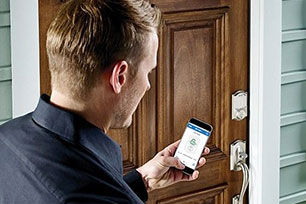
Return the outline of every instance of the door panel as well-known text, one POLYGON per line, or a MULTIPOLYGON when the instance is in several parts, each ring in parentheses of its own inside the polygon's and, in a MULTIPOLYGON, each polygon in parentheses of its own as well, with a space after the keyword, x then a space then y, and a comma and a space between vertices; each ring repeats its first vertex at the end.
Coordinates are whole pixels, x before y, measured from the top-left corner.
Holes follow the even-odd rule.
POLYGON ((160 57, 158 69, 158 84, 159 88, 158 97, 158 119, 159 131, 158 135, 160 139, 159 151, 166 145, 180 139, 189 118, 196 117, 213 124, 214 130, 208 145, 214 150, 210 157, 215 153, 217 157, 216 160, 224 158, 225 154, 223 152, 224 143, 220 134, 221 129, 220 124, 221 118, 222 86, 225 86, 224 80, 225 54, 226 47, 225 43, 224 34, 225 9, 220 10, 193 12, 182 12, 175 14, 164 15, 163 19, 162 30, 160 37, 160 57), (225 49, 221 50, 222 46, 225 49))
MULTIPOLYGON (((162 23, 159 34, 158 68, 150 75, 151 87, 142 100, 133 117, 133 123, 128 129, 112 130, 108 134, 122 146, 124 168, 126 172, 143 164, 169 144, 181 138, 187 122, 192 116, 212 124, 214 129, 208 144, 212 152, 207 156, 207 164, 201 168, 199 178, 192 182, 183 182, 164 189, 156 190, 150 193, 148 203, 199 203, 230 204, 232 197, 240 192, 242 180, 242 173, 229 171, 229 145, 236 139, 246 140, 248 128, 247 120, 239 121, 231 121, 231 94, 238 90, 248 90, 248 0, 151 0, 150 2, 156 4, 162 11, 162 23)), ((50 93, 50 83, 45 49, 46 31, 57 10, 62 2, 57 0, 39 0, 40 33, 41 73, 41 92, 50 93)))

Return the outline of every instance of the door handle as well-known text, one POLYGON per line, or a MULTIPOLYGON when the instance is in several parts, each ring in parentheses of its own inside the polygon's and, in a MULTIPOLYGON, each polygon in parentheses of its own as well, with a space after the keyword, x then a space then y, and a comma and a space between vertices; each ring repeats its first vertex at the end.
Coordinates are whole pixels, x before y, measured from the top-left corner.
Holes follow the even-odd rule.
POLYGON ((243 180, 241 189, 240 194, 235 195, 232 199, 232 204, 243 204, 243 200, 249 181, 249 171, 248 167, 246 163, 246 159, 248 156, 246 153, 246 142, 241 140, 237 140, 231 144, 230 161, 230 170, 235 171, 242 171, 243 175, 243 180))

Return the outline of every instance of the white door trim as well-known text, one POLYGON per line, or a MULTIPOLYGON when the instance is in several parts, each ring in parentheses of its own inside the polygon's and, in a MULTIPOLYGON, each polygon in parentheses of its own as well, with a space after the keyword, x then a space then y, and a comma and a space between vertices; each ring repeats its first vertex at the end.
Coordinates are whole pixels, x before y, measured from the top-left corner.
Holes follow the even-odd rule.
POLYGON ((11 46, 12 80, 12 98, 13 118, 17 117, 34 110, 37 104, 39 98, 40 92, 39 51, 39 39, 38 2, 37 0, 25 1, 17 1, 11 0, 10 3, 11 33, 11 46))
POLYGON ((281 7, 282 1, 278 0, 260 0, 254 1, 250 0, 250 61, 250 117, 249 130, 250 136, 249 141, 250 163, 250 177, 249 198, 250 204, 279 204, 279 175, 280 167, 279 163, 280 149, 280 110, 281 60, 281 7))

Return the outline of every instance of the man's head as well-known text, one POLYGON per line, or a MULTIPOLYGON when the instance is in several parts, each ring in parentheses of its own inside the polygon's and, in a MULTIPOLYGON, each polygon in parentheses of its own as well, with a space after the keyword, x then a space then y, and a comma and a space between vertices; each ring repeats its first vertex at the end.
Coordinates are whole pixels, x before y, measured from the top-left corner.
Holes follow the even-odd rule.
POLYGON ((51 76, 52 91, 57 91, 76 101, 85 101, 95 88, 100 86, 102 83, 110 88, 108 93, 114 101, 114 112, 118 127, 130 125, 130 116, 134 111, 144 93, 141 86, 147 86, 145 72, 150 72, 156 65, 156 56, 158 44, 157 31, 160 19, 160 11, 146 1, 142 0, 71 0, 65 3, 54 20, 51 24, 47 33, 47 51, 51 76))
POLYGON ((127 127, 131 124, 132 120, 132 115, 135 111, 141 99, 144 95, 150 88, 149 74, 157 65, 158 36, 154 33, 150 33, 147 38, 146 46, 144 47, 142 60, 139 61, 136 72, 134 72, 134 66, 125 72, 125 66, 116 66, 113 70, 112 76, 110 78, 110 83, 115 93, 121 93, 114 96, 115 100, 118 99, 118 105, 116 108, 115 113, 116 117, 112 127, 117 128, 123 127, 127 127), (133 74, 129 74, 129 70, 132 70, 133 74), (116 82, 117 78, 119 81, 116 82), (118 74, 113 73, 117 72, 118 74))

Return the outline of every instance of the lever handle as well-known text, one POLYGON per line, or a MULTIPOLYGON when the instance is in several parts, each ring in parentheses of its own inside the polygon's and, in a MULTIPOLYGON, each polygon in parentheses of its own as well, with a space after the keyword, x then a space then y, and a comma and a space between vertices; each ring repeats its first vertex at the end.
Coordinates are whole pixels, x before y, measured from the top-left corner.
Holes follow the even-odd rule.
POLYGON ((243 177, 243 181, 240 193, 232 198, 232 204, 243 204, 243 200, 249 181, 249 171, 248 167, 246 163, 246 159, 248 156, 246 153, 246 145, 245 141, 238 140, 231 144, 230 161, 230 169, 234 171, 241 171, 242 169, 243 177))
POLYGON ((233 199, 232 203, 235 204, 243 204, 243 200, 249 181, 249 170, 247 164, 242 161, 241 161, 237 163, 237 167, 238 166, 242 169, 243 173, 243 181, 241 190, 239 195, 234 196, 233 199))

